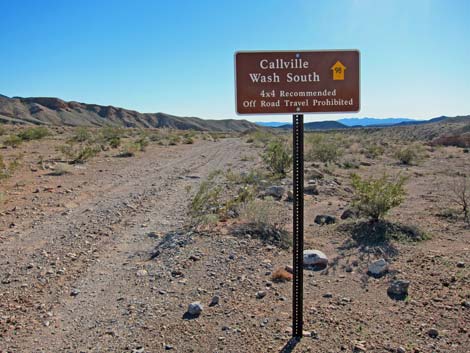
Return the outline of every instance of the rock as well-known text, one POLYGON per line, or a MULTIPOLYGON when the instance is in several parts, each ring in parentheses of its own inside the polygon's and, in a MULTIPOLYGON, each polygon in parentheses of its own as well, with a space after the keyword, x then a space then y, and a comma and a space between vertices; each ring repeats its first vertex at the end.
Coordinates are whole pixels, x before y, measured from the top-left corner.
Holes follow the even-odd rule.
POLYGON ((203 307, 201 303, 199 302, 194 302, 188 305, 188 313, 193 316, 197 316, 200 315, 203 310, 203 307))
POLYGON ((172 345, 166 344, 165 345, 165 350, 173 350, 174 348, 172 345))
POLYGON ((303 262, 304 266, 319 266, 326 267, 328 264, 328 259, 326 255, 322 252, 318 250, 304 250, 303 257, 303 262))
POLYGON ((318 189, 316 185, 308 185, 304 187, 304 194, 309 195, 319 195, 319 193, 318 189))
POLYGON ((322 296, 325 298, 332 298, 333 296, 333 294, 331 293, 326 293, 322 296))
POLYGON ((270 196, 278 200, 282 198, 285 192, 285 191, 284 187, 280 186, 271 186, 266 189, 264 193, 265 196, 270 196))
POLYGON ((75 288, 71 290, 70 295, 74 297, 78 296, 80 294, 80 290, 79 289, 75 289, 75 288))
POLYGON ((341 214, 340 218, 343 220, 351 218, 353 218, 357 217, 357 216, 356 212, 351 209, 347 209, 341 214))
POLYGON ((286 265, 284 269, 288 272, 292 274, 293 274, 293 267, 290 265, 286 265))
POLYGON ((427 334, 432 338, 437 338, 439 335, 439 333, 437 329, 433 328, 429 329, 431 330, 428 330, 427 334))
POLYGON ((259 299, 261 299, 265 297, 267 293, 264 291, 258 291, 256 294, 256 298, 259 299))
POLYGON ((466 308, 470 308, 470 301, 463 301, 462 303, 462 307, 463 306, 466 308))
POLYGON ((395 280, 390 283, 390 285, 388 288, 387 292, 390 297, 394 299, 401 300, 405 299, 408 294, 408 290, 410 283, 409 281, 403 280, 395 280))
POLYGON ((464 268, 465 267, 465 263, 463 262, 458 262, 457 265, 458 268, 464 268))
POLYGON ((329 215, 317 215, 314 220, 315 223, 320 225, 324 225, 327 224, 327 225, 336 223, 336 217, 329 215))
POLYGON ((214 296, 213 296, 209 305, 211 307, 219 304, 220 300, 220 297, 216 295, 214 296))
POLYGON ((398 353, 406 353, 406 349, 404 347, 400 346, 399 346, 396 351, 398 353))
POLYGON ((148 275, 148 273, 145 269, 141 269, 137 271, 136 274, 137 277, 144 277, 148 275))
POLYGON ((382 258, 378 260, 373 262, 374 263, 369 264, 367 273, 371 276, 378 278, 382 277, 384 274, 388 272, 389 263, 384 259, 382 258))
POLYGON ((315 169, 311 169, 306 171, 308 173, 306 173, 309 179, 322 179, 324 178, 324 174, 319 171, 315 169))
POLYGON ((287 194, 286 201, 291 202, 295 201, 294 200, 294 195, 292 191, 290 190, 288 190, 287 194))

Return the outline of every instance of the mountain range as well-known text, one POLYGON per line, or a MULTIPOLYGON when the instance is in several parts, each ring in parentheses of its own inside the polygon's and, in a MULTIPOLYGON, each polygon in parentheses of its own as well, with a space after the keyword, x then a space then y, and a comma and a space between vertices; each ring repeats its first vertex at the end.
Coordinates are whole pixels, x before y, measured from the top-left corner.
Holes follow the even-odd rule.
POLYGON ((256 124, 239 119, 208 120, 195 117, 180 117, 163 113, 142 113, 135 111, 116 107, 82 103, 72 101, 68 103, 58 98, 42 97, 34 97, 28 98, 16 97, 10 98, 0 94, 0 123, 36 125, 94 126, 99 127, 109 125, 137 128, 169 128, 185 130, 233 132, 241 132, 259 128, 256 124))

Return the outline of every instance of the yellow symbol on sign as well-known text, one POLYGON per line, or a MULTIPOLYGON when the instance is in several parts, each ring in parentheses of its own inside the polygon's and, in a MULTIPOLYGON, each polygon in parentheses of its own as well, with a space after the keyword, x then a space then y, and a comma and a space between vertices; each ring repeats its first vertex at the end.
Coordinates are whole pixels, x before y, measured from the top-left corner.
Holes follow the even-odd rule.
POLYGON ((345 71, 347 68, 339 61, 337 61, 331 68, 332 71, 333 69, 333 80, 344 80, 344 77, 345 71))

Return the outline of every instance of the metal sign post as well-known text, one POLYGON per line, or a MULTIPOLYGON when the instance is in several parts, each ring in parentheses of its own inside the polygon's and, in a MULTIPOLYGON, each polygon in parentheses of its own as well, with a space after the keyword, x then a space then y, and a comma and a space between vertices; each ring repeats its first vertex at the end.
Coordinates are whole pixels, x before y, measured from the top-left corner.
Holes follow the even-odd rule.
POLYGON ((269 51, 239 52, 235 53, 235 76, 236 110, 239 115, 280 114, 293 114, 293 192, 294 196, 293 219, 293 340, 299 340, 303 333, 303 280, 304 186, 304 153, 303 146, 304 132, 303 113, 325 113, 358 112, 360 108, 360 53, 356 50, 333 50, 331 51, 269 51))
POLYGON ((303 331, 303 258, 304 236, 304 227, 303 223, 304 219, 304 168, 303 127, 303 115, 293 115, 293 193, 294 197, 293 212, 293 301, 293 329, 292 333, 294 338, 301 339, 303 331))

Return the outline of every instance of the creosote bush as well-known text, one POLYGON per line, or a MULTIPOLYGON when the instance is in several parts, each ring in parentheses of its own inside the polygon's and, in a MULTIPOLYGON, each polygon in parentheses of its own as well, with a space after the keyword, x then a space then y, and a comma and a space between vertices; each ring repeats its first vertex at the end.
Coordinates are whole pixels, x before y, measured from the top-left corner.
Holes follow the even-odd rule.
POLYGON ((98 146, 89 145, 81 146, 83 145, 75 146, 71 143, 67 143, 69 144, 59 147, 59 151, 68 159, 70 164, 82 164, 97 155, 102 149, 98 146))
POLYGON ((50 131, 45 127, 31 127, 33 128, 28 128, 18 133, 18 137, 22 140, 25 141, 38 140, 50 135, 50 131))
POLYGON ((3 141, 3 145, 6 146, 8 146, 14 148, 18 148, 16 147, 20 146, 23 141, 21 138, 16 135, 10 135, 6 137, 7 138, 3 141))
POLYGON ((307 140, 308 147, 307 156, 308 159, 314 161, 319 161, 324 163, 328 163, 335 162, 341 157, 343 153, 341 145, 341 142, 345 142, 340 137, 335 135, 327 136, 323 134, 314 134, 309 136, 307 140))
POLYGON ((292 156, 286 144, 282 141, 278 140, 274 140, 269 143, 266 148, 262 156, 264 162, 272 173, 277 175, 284 176, 289 172, 292 167, 292 156))
POLYGON ((396 153, 396 157, 399 161, 401 163, 407 165, 411 165, 419 163, 424 157, 425 155, 424 149, 422 145, 416 144, 412 144, 401 149, 396 153))
POLYGON ((371 178, 363 179, 356 174, 351 175, 354 192, 354 197, 353 206, 362 214, 369 218, 373 221, 377 221, 383 218, 389 210, 400 205, 404 200, 406 193, 404 189, 406 178, 402 177, 398 177, 394 180, 392 180, 385 174, 379 178, 371 178))
POLYGON ((6 179, 11 177, 16 169, 20 166, 20 161, 21 157, 17 157, 12 161, 8 163, 5 162, 2 155, 0 155, 0 180, 2 179, 6 179))

